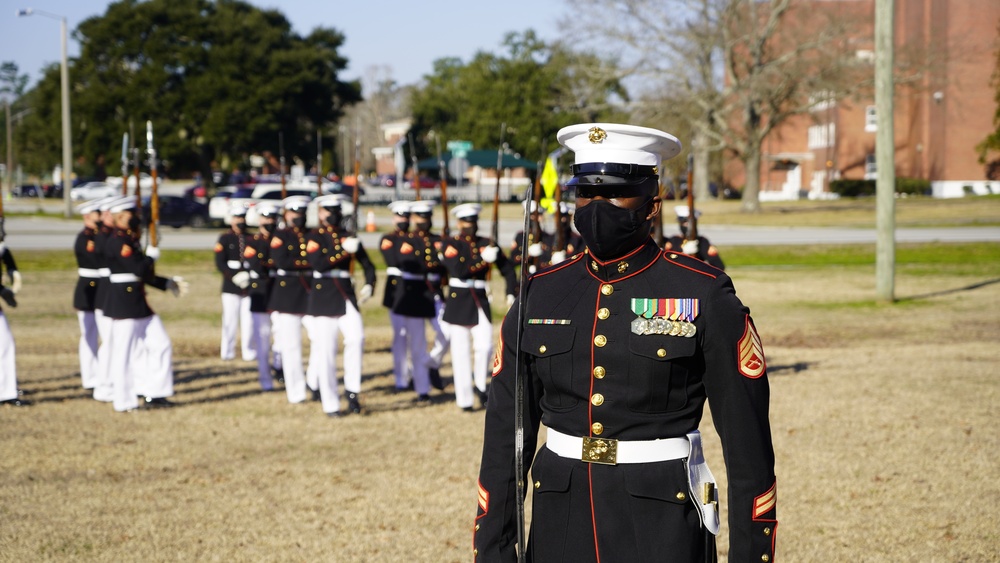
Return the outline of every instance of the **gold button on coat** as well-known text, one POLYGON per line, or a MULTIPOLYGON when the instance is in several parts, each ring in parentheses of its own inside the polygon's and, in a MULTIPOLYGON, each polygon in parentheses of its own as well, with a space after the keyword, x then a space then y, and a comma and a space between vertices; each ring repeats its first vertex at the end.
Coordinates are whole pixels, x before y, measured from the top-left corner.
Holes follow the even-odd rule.
POLYGON ((677 500, 683 501, 686 500, 687 497, 685 493, 683 492, 678 492, 676 495, 677 500))
POLYGON ((592 430, 593 434, 597 435, 601 435, 602 434, 604 429, 603 424, 599 422, 596 422, 592 424, 592 430))
POLYGON ((598 318, 601 320, 605 320, 609 318, 610 314, 610 313, 609 309, 605 308, 600 308, 598 311, 598 318))
POLYGON ((606 375, 606 371, 604 367, 600 366, 596 366, 593 371, 593 374, 595 378, 599 379, 603 379, 606 375))
POLYGON ((535 489, 539 489, 540 487, 540 481, 535 481, 534 486, 535 489))
POLYGON ((662 358, 666 356, 667 353, 665 349, 660 348, 660 349, 657 350, 657 356, 662 358))
POLYGON ((543 345, 539 347, 539 352, 541 353, 545 353, 547 349, 548 348, 544 345, 543 345))
POLYGON ((771 528, 767 527, 765 527, 763 531, 763 532, 765 536, 769 536, 771 533, 771 528))
POLYGON ((614 291, 614 289, 612 285, 608 284, 604 284, 601 288, 601 293, 606 296, 607 296, 611 295, 614 291))
POLYGON ((594 406, 601 406, 604 402, 604 398, 602 394, 598 393, 593 395, 591 401, 594 406))
POLYGON ((770 560, 770 558, 768 554, 763 554, 761 557, 761 561, 765 563, 768 563, 770 560))
POLYGON ((597 347, 601 347, 605 346, 607 342, 607 338, 603 335, 597 335, 594 340, 594 342, 597 347))

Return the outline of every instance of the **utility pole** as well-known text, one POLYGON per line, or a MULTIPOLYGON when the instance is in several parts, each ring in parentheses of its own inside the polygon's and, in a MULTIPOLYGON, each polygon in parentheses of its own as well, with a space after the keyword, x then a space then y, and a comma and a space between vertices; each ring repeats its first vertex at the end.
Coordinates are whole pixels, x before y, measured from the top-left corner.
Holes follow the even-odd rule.
POLYGON ((877 115, 876 154, 877 175, 876 180, 876 298, 879 302, 892 303, 894 299, 895 242, 894 237, 895 222, 894 211, 895 204, 894 137, 894 81, 893 77, 894 57, 894 12, 895 0, 875 0, 875 99, 877 115))

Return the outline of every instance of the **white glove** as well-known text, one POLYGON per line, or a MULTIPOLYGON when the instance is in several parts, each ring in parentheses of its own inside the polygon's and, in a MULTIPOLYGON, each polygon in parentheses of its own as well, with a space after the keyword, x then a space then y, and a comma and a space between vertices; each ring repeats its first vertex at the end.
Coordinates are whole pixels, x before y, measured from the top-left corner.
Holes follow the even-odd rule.
POLYGON ((532 257, 538 257, 542 255, 543 251, 541 243, 534 243, 528 246, 528 255, 532 257))
POLYGON ((510 308, 513 304, 515 300, 515 296, 512 294, 507 294, 506 297, 506 303, 508 308, 510 308))
POLYGON ((348 254, 353 254, 357 252, 359 248, 359 239, 355 237, 349 237, 342 239, 341 246, 348 254))
POLYGON ((682 253, 689 255, 696 255, 699 251, 699 244, 698 240, 689 240, 682 243, 682 253))
POLYGON ((566 257, 566 251, 553 251, 551 259, 551 264, 557 264, 563 261, 565 261, 566 257))
POLYGON ((240 271, 233 275, 231 279, 234 284, 241 289, 244 289, 249 286, 250 282, 250 273, 246 271, 240 271))
POLYGON ((145 251, 145 255, 150 258, 154 261, 158 260, 160 256, 160 251, 158 247, 154 246, 147 246, 145 251))
POLYGON ((366 284, 360 289, 358 298, 359 304, 363 304, 372 297, 373 293, 373 288, 371 284, 366 284))
POLYGON ((491 264, 497 260, 499 252, 499 248, 496 246, 488 246, 480 249, 480 254, 484 261, 491 264))
POLYGON ((168 280, 166 288, 173 293, 175 297, 180 297, 186 295, 189 289, 189 283, 179 276, 174 276, 168 280))
POLYGON ((13 293, 16 294, 20 291, 22 285, 22 281, 21 276, 18 270, 12 270, 10 273, 11 280, 11 284, 10 288, 13 293))

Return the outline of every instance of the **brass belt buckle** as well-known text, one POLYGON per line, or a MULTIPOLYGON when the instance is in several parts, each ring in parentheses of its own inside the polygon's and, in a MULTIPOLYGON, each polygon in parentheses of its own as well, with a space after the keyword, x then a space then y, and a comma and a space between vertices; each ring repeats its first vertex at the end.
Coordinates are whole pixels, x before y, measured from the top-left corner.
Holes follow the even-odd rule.
POLYGON ((585 462, 609 465, 617 465, 617 440, 583 437, 583 444, 581 460, 585 462))

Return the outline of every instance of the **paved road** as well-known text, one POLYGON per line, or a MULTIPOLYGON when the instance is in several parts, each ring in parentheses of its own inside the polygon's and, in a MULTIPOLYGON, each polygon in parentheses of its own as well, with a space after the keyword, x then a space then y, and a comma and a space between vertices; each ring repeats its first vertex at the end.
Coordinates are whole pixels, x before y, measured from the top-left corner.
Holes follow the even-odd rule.
MULTIPOLYGON (((877 233, 872 229, 823 228, 817 227, 775 227, 707 226, 698 230, 721 248, 743 245, 875 243, 877 233)), ((51 249, 71 249, 77 233, 81 227, 80 222, 40 217, 11 217, 6 219, 7 245, 14 250, 51 249)), ((897 242, 951 242, 1000 241, 1000 227, 969 227, 965 228, 897 228, 896 238, 897 242)), ((212 249, 220 231, 214 229, 160 228, 161 246, 164 250, 175 249, 212 249)), ((521 227, 520 221, 500 221, 500 239, 506 246, 521 227)), ((361 233, 360 238, 367 249, 377 248, 381 233, 377 233, 361 233)), ((388 225, 388 217, 383 217, 376 222, 383 228, 388 225)))

